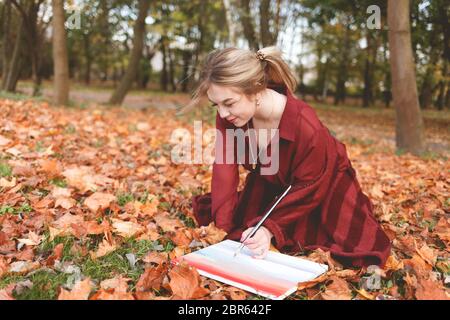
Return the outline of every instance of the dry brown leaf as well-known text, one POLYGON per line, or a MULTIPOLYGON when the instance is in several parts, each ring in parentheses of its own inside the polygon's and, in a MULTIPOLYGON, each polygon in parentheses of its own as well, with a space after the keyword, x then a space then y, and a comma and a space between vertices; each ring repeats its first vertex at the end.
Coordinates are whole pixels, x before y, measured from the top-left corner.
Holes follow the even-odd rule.
POLYGON ((179 228, 180 228, 184 227, 180 220, 171 218, 166 212, 165 212, 155 215, 154 217, 156 224, 165 232, 175 231, 179 228))
POLYGON ((53 250, 52 256, 51 254, 47 259, 45 263, 48 266, 53 266, 55 261, 60 259, 62 255, 64 247, 64 244, 62 243, 58 244, 58 246, 57 244, 53 250))
POLYGON ((417 299, 422 300, 450 300, 450 298, 445 292, 441 285, 437 282, 431 280, 421 279, 420 278, 415 294, 417 299))
POLYGON ((224 239, 227 234, 224 230, 221 229, 216 227, 214 222, 212 222, 207 226, 202 226, 194 230, 195 234, 196 233, 200 239, 204 241, 208 244, 212 245, 220 242, 224 239))
POLYGON ((304 290, 304 289, 313 287, 320 283, 321 283, 329 279, 330 275, 327 273, 325 273, 314 279, 309 281, 299 282, 297 288, 298 291, 304 290))
POLYGON ((78 281, 74 286, 71 291, 68 291, 62 288, 58 296, 58 300, 87 300, 91 291, 92 287, 91 286, 91 282, 90 278, 86 278, 86 279, 82 281, 78 281))
POLYGON ((93 213, 97 212, 97 210, 101 209, 105 209, 109 207, 111 203, 112 202, 116 200, 116 198, 114 195, 107 193, 99 192, 95 192, 84 201, 84 205, 86 205, 93 213))
POLYGON ((48 178, 53 178, 61 175, 62 167, 59 161, 55 159, 43 159, 39 160, 39 162, 40 167, 41 165, 41 170, 47 174, 48 178))
POLYGON ((168 261, 168 253, 164 252, 150 251, 143 257, 142 261, 146 263, 154 263, 158 264, 167 263, 168 261))
POLYGON ((131 221, 123 221, 119 219, 112 218, 113 224, 112 222, 113 231, 117 233, 121 236, 125 238, 127 238, 135 236, 143 232, 144 228, 139 224, 131 221))
POLYGON ((103 239, 102 243, 99 244, 97 251, 93 252, 94 251, 90 251, 90 255, 92 259, 96 259, 100 257, 102 257, 116 250, 117 249, 117 245, 115 244, 111 244, 105 239, 103 239))
POLYGON ((434 266, 437 260, 437 253, 425 243, 421 246, 421 248, 420 249, 416 247, 416 250, 420 257, 423 259, 432 266, 434 266))
POLYGON ((352 297, 351 292, 348 285, 346 281, 336 276, 329 277, 331 278, 329 279, 333 281, 330 285, 327 286, 325 292, 321 293, 321 297, 325 300, 351 300, 352 297))
POLYGON ((205 288, 199 287, 200 281, 200 275, 196 269, 183 262, 180 262, 174 267, 170 270, 169 274, 170 280, 169 284, 172 291, 174 295, 174 299, 197 299, 206 295, 210 291, 205 288))
POLYGON ((39 262, 35 261, 17 261, 10 264, 9 272, 14 273, 25 274, 31 271, 36 269, 40 266, 39 262))
POLYGON ((168 269, 167 264, 161 264, 157 266, 145 268, 144 273, 140 277, 136 285, 136 292, 148 292, 154 290, 152 289, 160 290, 165 276, 166 276, 168 269))
POLYGON ((43 238, 43 236, 40 236, 35 233, 36 232, 30 231, 27 238, 24 238, 18 239, 19 242, 29 246, 36 246, 40 244, 43 238))
POLYGON ((0 288, 0 300, 15 300, 15 299, 12 295, 12 293, 16 285, 16 284, 14 283, 10 284, 1 290, 0 288))

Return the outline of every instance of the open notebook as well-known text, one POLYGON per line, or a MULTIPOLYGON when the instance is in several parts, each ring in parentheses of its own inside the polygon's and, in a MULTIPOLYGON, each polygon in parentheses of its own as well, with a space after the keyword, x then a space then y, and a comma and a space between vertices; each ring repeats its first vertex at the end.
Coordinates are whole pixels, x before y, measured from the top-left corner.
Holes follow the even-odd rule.
POLYGON ((229 239, 199 250, 185 255, 172 260, 172 264, 178 264, 181 260, 198 269, 199 274, 213 279, 274 300, 281 300, 297 290, 298 283, 311 280, 324 273, 328 270, 328 265, 320 264, 308 260, 283 254, 277 252, 269 251, 264 259, 255 259, 251 250, 245 246, 236 257, 232 256, 241 243, 229 239))

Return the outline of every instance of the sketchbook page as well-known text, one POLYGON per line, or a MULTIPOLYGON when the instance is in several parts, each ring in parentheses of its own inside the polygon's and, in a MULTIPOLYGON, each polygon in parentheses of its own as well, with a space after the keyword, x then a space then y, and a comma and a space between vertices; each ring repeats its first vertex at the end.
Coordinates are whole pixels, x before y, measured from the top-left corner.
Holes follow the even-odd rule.
POLYGON ((216 280, 271 299, 283 299, 290 294, 296 291, 299 282, 310 281, 328 270, 328 266, 303 259, 276 252, 270 251, 264 259, 256 259, 252 257, 253 253, 245 246, 236 257, 233 257, 235 251, 241 243, 233 240, 226 240, 203 249, 190 253, 171 261, 175 264, 182 260, 192 266, 196 267, 200 274, 216 280))

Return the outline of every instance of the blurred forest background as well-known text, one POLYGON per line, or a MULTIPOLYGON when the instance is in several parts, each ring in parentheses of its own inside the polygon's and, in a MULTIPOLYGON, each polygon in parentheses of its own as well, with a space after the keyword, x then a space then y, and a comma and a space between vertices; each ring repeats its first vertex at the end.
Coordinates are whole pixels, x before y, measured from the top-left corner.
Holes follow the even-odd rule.
MULTIPOLYGON (((392 5, 393 24, 406 14, 408 31, 406 38, 410 45, 394 48, 399 66, 394 66, 390 58, 388 8, 387 1, 363 0, 314 0, 292 1, 274 0, 154 1, 98 0, 60 1, 30 0, 2 0, 0 4, 1 40, 1 87, 4 92, 19 93, 36 96, 43 95, 59 104, 69 104, 70 100, 117 104, 121 104, 130 89, 146 93, 191 93, 198 79, 202 59, 214 48, 237 46, 256 50, 264 46, 277 45, 283 50, 286 59, 295 71, 299 81, 298 92, 303 100, 332 105, 342 105, 366 108, 397 108, 397 147, 418 153, 423 152, 422 122, 420 110, 448 110, 450 106, 449 65, 449 6, 446 0, 410 0, 408 8, 392 5), (403 63, 405 72, 413 72, 411 81, 399 80, 398 104, 393 106, 393 82, 391 67, 401 71, 403 63), (52 78, 57 86, 52 90, 52 78), (413 61, 408 59, 411 50, 413 61)), ((129 103, 135 107, 145 107, 148 103, 138 98, 129 103)), ((400 26, 391 25, 392 37, 399 36, 393 29, 400 26)))

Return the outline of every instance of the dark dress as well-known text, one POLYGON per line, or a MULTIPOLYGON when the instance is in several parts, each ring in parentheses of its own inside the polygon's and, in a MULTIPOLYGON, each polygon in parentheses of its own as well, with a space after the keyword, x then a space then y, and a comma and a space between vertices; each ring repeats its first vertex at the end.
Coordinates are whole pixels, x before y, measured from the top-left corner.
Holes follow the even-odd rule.
MULTIPOLYGON (((228 232, 226 239, 239 240, 244 230, 255 225, 275 201, 277 197, 291 184, 292 188, 266 220, 263 224, 274 236, 271 241, 280 252, 289 254, 307 249, 312 250, 318 248, 329 251, 334 259, 347 266, 357 267, 375 265, 383 267, 390 253, 391 245, 390 241, 373 215, 373 207, 369 198, 362 192, 354 170, 348 157, 345 145, 335 138, 321 122, 314 111, 308 104, 294 96, 285 86, 272 88, 288 97, 279 125, 279 171, 274 175, 261 174, 262 163, 258 162, 256 169, 252 170, 248 155, 242 165, 249 171, 246 177, 244 188, 238 192, 239 176, 238 163, 213 163, 211 192, 193 197, 192 202, 195 217, 199 225, 207 225, 212 221, 220 228, 228 232)), ((235 125, 216 115, 216 128, 225 135, 225 129, 236 129, 235 125)), ((226 149, 227 142, 222 144, 222 153, 230 152, 230 148, 226 149)), ((246 154, 250 154, 247 137, 246 142, 246 154)), ((267 148, 270 156, 272 141, 267 148)), ((248 127, 253 128, 253 123, 250 119, 248 127)), ((220 147, 216 143, 216 156, 220 147)))

